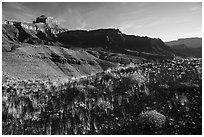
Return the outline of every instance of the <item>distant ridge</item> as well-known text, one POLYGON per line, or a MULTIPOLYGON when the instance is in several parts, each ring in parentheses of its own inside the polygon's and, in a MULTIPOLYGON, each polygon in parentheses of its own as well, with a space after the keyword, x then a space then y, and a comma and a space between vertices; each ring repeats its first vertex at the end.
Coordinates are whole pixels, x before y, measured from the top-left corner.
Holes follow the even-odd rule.
POLYGON ((194 38, 180 38, 177 40, 166 42, 165 43, 172 48, 175 52, 184 57, 202 57, 202 38, 196 37, 192 37, 194 38))
MULTIPOLYGON (((138 56, 138 54, 133 54, 136 52, 130 52, 127 50, 135 51, 143 53, 147 53, 148 59, 150 54, 156 57, 161 57, 165 58, 173 57, 174 55, 173 51, 160 39, 151 38, 146 36, 144 37, 129 35, 122 33, 119 29, 111 28, 106 29, 88 30, 90 31, 82 30, 70 30, 63 28, 51 17, 47 17, 44 15, 41 16, 36 18, 36 19, 33 23, 29 23, 13 21, 4 21, 2 25, 10 25, 14 26, 15 30, 18 31, 18 36, 14 38, 19 42, 35 44, 58 45, 67 48, 71 47, 92 48, 100 47, 104 49, 126 54, 134 55, 138 56)), ((8 33, 7 32, 6 27, 4 27, 4 34, 8 33)))
POLYGON ((16 21, 9 21, 7 20, 2 22, 2 72, 4 75, 8 75, 15 78, 26 79, 44 79, 48 78, 53 79, 60 79, 66 77, 89 75, 107 70, 107 69, 125 65, 132 63, 142 63, 150 61, 159 61, 167 59, 173 59, 177 54, 159 38, 152 38, 145 36, 144 37, 125 34, 118 29, 113 28, 92 30, 71 30, 61 27, 52 17, 41 16, 31 23, 16 21))
POLYGON ((193 37, 191 38, 180 38, 177 40, 170 41, 168 42, 164 42, 169 46, 182 45, 183 44, 187 46, 189 48, 197 48, 202 47, 202 38, 197 37, 193 37))

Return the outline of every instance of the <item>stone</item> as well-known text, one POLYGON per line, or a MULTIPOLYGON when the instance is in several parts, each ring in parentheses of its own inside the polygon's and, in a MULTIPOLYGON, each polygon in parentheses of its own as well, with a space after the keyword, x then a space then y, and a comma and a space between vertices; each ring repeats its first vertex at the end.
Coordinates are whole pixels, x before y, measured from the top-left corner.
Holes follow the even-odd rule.
POLYGON ((41 16, 36 18, 36 22, 34 23, 46 23, 46 21, 47 17, 45 15, 41 15, 41 16))

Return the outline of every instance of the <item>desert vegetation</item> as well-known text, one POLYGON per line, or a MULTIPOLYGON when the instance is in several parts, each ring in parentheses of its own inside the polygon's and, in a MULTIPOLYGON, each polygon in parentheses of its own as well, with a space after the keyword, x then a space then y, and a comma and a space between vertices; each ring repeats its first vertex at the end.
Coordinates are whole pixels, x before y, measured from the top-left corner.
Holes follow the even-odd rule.
POLYGON ((24 80, 18 80, 5 75, 2 87, 2 134, 60 134, 64 135, 69 134, 155 134, 161 134, 165 135, 172 134, 202 134, 202 68, 201 66, 202 60, 198 58, 192 59, 181 59, 167 60, 160 63, 155 63, 133 64, 127 66, 110 69, 93 75, 68 78, 60 81, 24 80))

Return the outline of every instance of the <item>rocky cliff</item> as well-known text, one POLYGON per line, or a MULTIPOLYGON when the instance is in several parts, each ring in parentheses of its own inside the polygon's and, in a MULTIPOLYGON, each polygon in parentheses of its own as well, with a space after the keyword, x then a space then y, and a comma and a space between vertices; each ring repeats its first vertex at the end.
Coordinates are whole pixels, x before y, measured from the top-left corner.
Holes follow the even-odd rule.
POLYGON ((143 37, 123 34, 119 29, 109 28, 111 29, 101 29, 88 31, 84 30, 76 30, 70 31, 67 29, 63 28, 51 17, 47 17, 43 15, 35 19, 37 20, 32 23, 28 23, 12 21, 6 21, 2 24, 7 24, 14 25, 17 29, 19 31, 19 35, 26 36, 28 37, 20 37, 20 42, 23 42, 33 44, 33 43, 38 44, 38 42, 33 42, 33 39, 39 39, 41 45, 43 43, 48 45, 53 43, 51 42, 56 42, 61 43, 62 46, 66 48, 71 46, 73 47, 90 48, 88 47, 94 48, 99 47, 105 49, 114 51, 122 53, 134 55, 134 51, 145 53, 149 53, 163 56, 170 57, 174 56, 173 51, 167 46, 165 44, 161 39, 155 39, 147 37, 143 37), (26 39, 28 41, 23 41, 26 39))
POLYGON ((56 42, 56 40, 55 40, 58 34, 63 32, 67 31, 67 29, 60 27, 57 23, 52 17, 40 16, 32 23, 21 22, 15 21, 4 21, 2 22, 4 30, 3 28, 3 33, 7 33, 7 28, 12 27, 14 27, 17 31, 18 35, 17 38, 17 42, 21 42, 33 44, 33 43, 38 44, 42 44, 42 42, 43 41, 45 42, 43 43, 56 42), (37 39, 40 41, 37 42, 33 42, 36 41, 32 39, 37 39), (44 17, 44 20, 41 18, 44 17), (27 40, 27 41, 24 40, 28 39, 27 40))
POLYGON ((59 34, 58 38, 57 40, 62 43, 65 44, 75 45, 76 46, 85 48, 92 47, 92 48, 101 47, 105 49, 108 49, 113 51, 120 52, 127 54, 134 54, 134 51, 146 53, 149 53, 157 55, 162 55, 168 57, 172 57, 174 54, 172 50, 167 46, 165 44, 161 39, 153 39, 148 37, 144 37, 129 35, 123 34, 120 30, 116 29, 98 29, 100 30, 86 31, 81 30, 71 31, 67 31, 59 34))
POLYGON ((121 64, 137 63, 146 61, 150 59, 159 60, 173 57, 174 55, 171 49, 164 44, 160 39, 154 39, 147 37, 142 37, 123 34, 120 30, 112 28, 108 29, 101 29, 88 31, 84 30, 77 30, 69 31, 68 29, 62 28, 53 18, 44 16, 37 17, 33 23, 29 23, 14 21, 2 21, 2 52, 3 57, 2 61, 3 69, 3 74, 7 74, 14 77, 27 78, 50 78, 85 75, 105 70, 112 67, 115 67, 121 64), (23 72, 19 74, 19 70, 23 72))

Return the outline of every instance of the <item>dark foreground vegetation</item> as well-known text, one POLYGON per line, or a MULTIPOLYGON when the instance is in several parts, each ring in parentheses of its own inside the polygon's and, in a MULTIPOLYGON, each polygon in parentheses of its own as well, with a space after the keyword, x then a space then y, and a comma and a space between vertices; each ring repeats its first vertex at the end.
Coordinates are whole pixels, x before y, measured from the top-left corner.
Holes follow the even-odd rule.
POLYGON ((20 81, 9 78, 5 79, 2 86, 2 133, 5 134, 174 134, 195 134, 202 134, 202 80, 201 59, 174 59, 176 60, 166 61, 162 63, 148 63, 113 69, 94 75, 77 78, 68 79, 63 82, 57 82, 34 80, 20 81))

